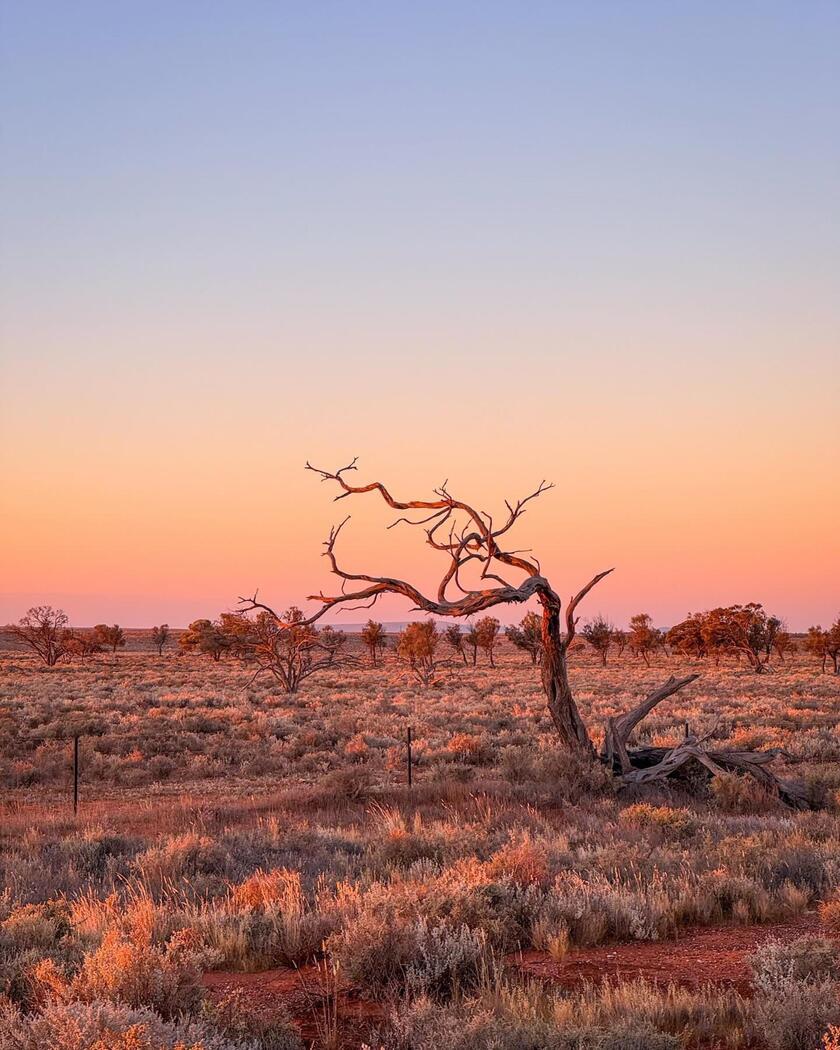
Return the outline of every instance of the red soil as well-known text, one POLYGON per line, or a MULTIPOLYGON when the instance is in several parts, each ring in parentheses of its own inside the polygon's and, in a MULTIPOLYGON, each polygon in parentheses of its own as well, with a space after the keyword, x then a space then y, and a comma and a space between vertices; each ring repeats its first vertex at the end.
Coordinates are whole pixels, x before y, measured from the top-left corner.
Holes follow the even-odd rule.
POLYGON ((674 984, 694 988, 711 983, 734 988, 745 995, 751 994, 751 982, 747 957, 770 938, 788 941, 807 934, 823 935, 817 915, 808 915, 790 922, 760 926, 727 925, 686 929, 676 940, 664 942, 632 942, 571 951, 565 959, 557 963, 544 952, 531 951, 517 957, 520 970, 526 974, 572 987, 583 983, 607 980, 614 982, 644 979, 662 985, 674 984))
POLYGON ((324 966, 309 965, 298 968, 282 968, 254 973, 217 971, 204 974, 204 983, 214 998, 220 998, 232 992, 241 992, 247 1005, 269 1019, 283 1007, 289 1012, 297 1024, 305 1041, 327 1041, 324 1037, 338 1028, 338 1047, 358 1047, 386 1018, 386 1010, 383 1004, 359 997, 355 989, 340 982, 337 988, 331 973, 324 966))
MULTIPOLYGON (((752 992, 747 957, 770 937, 787 941, 806 934, 825 935, 816 915, 810 914, 790 922, 760 926, 731 925, 684 930, 676 940, 665 942, 633 942, 573 950, 559 963, 544 952, 532 951, 507 957, 511 968, 529 976, 570 987, 598 981, 624 982, 641 978, 662 985, 674 984, 694 988, 711 983, 732 988, 748 996, 752 992)), ((269 1018, 282 1005, 292 1014, 306 1040, 321 1038, 337 1018, 338 1047, 357 1047, 385 1020, 386 1010, 383 1004, 362 998, 357 990, 340 983, 338 989, 325 967, 310 965, 295 969, 282 968, 258 973, 212 972, 205 975, 204 982, 212 995, 219 998, 232 991, 241 990, 249 1004, 269 1018)))

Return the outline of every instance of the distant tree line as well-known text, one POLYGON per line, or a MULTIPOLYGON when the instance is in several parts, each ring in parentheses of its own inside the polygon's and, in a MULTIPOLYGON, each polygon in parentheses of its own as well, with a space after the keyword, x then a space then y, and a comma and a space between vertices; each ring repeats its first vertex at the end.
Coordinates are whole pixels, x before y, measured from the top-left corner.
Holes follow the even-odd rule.
MULTIPOLYGON (((631 616, 627 630, 618 629, 600 614, 584 625, 580 634, 606 667, 611 652, 620 658, 626 649, 647 666, 658 651, 694 659, 710 659, 718 666, 723 658, 743 659, 756 674, 768 670, 773 655, 782 663, 798 646, 780 617, 768 614, 759 602, 695 612, 669 629, 656 628, 647 612, 631 616)), ((319 627, 305 623, 305 614, 294 605, 279 616, 265 609, 250 617, 242 612, 224 612, 215 620, 197 619, 177 639, 182 652, 204 654, 217 662, 227 655, 255 667, 255 676, 269 675, 288 692, 296 692, 302 682, 319 671, 359 662, 348 653, 346 633, 329 626, 319 627)), ((477 666, 480 652, 492 668, 502 631, 497 618, 487 615, 468 625, 448 624, 442 631, 433 620, 408 624, 393 641, 393 653, 406 673, 427 685, 435 680, 443 664, 440 643, 464 666, 477 666)), ((100 652, 115 653, 126 645, 125 631, 118 625, 99 624, 87 630, 72 629, 65 611, 46 605, 33 607, 17 622, 5 629, 49 666, 75 659, 83 661, 100 652)), ((802 642, 802 650, 817 660, 823 672, 830 663, 834 674, 840 674, 840 616, 829 627, 811 626, 802 642)), ((537 666, 542 660, 541 618, 529 611, 518 624, 505 627, 503 634, 537 666)), ((360 636, 372 666, 377 667, 392 644, 382 624, 369 619, 360 636)), ((172 637, 168 624, 152 627, 149 640, 160 656, 172 637)))

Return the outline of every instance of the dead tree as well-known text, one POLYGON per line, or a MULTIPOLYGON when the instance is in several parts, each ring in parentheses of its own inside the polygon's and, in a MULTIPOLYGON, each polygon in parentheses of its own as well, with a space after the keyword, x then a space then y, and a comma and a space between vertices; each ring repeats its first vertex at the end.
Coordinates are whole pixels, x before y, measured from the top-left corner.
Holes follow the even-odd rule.
POLYGON ((250 656, 258 666, 253 679, 269 674, 290 694, 297 693, 303 681, 318 672, 356 665, 356 660, 345 653, 346 635, 327 626, 319 630, 293 605, 281 617, 263 610, 252 620, 247 620, 250 643, 250 656))
POLYGON ((69 621, 65 611, 48 606, 37 606, 29 609, 17 624, 10 625, 8 629, 15 638, 34 651, 46 665, 52 667, 69 652, 67 644, 70 638, 69 621))
MULTIPOLYGON (((321 607, 304 622, 312 624, 333 607, 370 608, 385 594, 398 594, 411 601, 414 611, 440 617, 466 618, 500 605, 523 604, 535 598, 541 606, 542 680, 549 711, 561 745, 570 752, 587 759, 606 761, 626 784, 669 777, 692 759, 710 773, 733 767, 765 779, 787 801, 795 801, 787 786, 765 767, 779 752, 729 753, 725 764, 717 751, 708 760, 699 740, 684 742, 653 756, 650 749, 629 750, 627 741, 634 727, 661 702, 695 680, 697 675, 670 680, 636 708, 608 726, 605 748, 600 757, 577 707, 569 681, 567 654, 576 632, 578 607, 587 594, 613 570, 601 571, 567 601, 564 616, 561 598, 541 571, 539 561, 527 550, 506 550, 506 536, 526 510, 529 503, 554 486, 543 482, 531 494, 513 503, 505 501, 506 513, 498 525, 491 515, 451 495, 445 481, 430 500, 397 500, 380 481, 352 486, 346 477, 356 470, 356 460, 333 472, 305 465, 339 490, 334 500, 375 492, 395 512, 419 511, 419 519, 401 514, 388 528, 404 524, 423 528, 427 544, 440 553, 446 565, 433 598, 409 582, 396 578, 348 571, 340 566, 336 552, 337 541, 350 516, 332 528, 323 547, 332 571, 342 582, 339 593, 310 595, 321 607), (513 570, 525 576, 519 583, 510 582, 504 575, 513 570), (472 586, 465 576, 467 568, 473 569, 472 586), (688 746, 696 748, 696 754, 687 754, 688 746)), ((246 609, 267 611, 282 627, 282 619, 255 596, 243 600, 246 609)))
POLYGON ((700 737, 687 731, 684 740, 672 747, 645 747, 628 750, 628 741, 636 726, 661 702, 701 676, 693 674, 681 679, 671 678, 637 707, 617 718, 608 718, 601 758, 627 785, 647 783, 688 772, 690 766, 700 767, 713 776, 731 773, 751 776, 793 808, 808 808, 810 804, 806 786, 800 782, 780 779, 767 766, 778 757, 791 757, 781 749, 775 748, 760 752, 709 749, 703 746, 714 733, 714 728, 700 737))

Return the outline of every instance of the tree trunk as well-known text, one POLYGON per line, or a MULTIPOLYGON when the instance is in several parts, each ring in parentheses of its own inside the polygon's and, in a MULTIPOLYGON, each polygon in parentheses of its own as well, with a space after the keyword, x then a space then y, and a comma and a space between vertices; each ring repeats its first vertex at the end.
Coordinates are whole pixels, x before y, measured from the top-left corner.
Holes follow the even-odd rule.
POLYGON ((560 601, 552 601, 549 596, 540 596, 543 605, 542 622, 542 634, 543 648, 541 670, 543 688, 546 694, 549 711, 562 743, 568 750, 591 758, 595 757, 594 747, 574 701, 567 674, 567 644, 560 631, 560 601))

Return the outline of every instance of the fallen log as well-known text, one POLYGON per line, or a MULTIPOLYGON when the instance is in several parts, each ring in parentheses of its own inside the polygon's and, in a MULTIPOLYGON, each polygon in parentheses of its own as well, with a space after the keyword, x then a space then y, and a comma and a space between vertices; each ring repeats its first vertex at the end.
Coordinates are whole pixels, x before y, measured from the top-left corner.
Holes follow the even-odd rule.
POLYGON ((623 785, 641 785, 677 777, 685 779, 689 768, 695 772, 701 770, 709 778, 729 774, 751 777, 792 808, 803 809, 811 808, 810 792, 804 783, 780 778, 768 766, 778 757, 791 757, 779 747, 762 751, 747 751, 712 749, 704 746, 715 730, 716 726, 701 737, 687 733, 685 739, 672 747, 652 747, 628 748, 628 741, 633 731, 661 702, 697 679, 699 675, 693 674, 680 679, 672 677, 662 686, 650 694, 641 704, 622 715, 608 719, 600 759, 616 774, 623 785))

